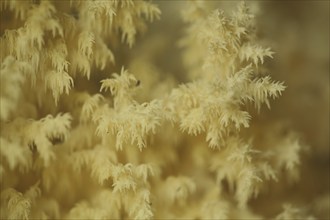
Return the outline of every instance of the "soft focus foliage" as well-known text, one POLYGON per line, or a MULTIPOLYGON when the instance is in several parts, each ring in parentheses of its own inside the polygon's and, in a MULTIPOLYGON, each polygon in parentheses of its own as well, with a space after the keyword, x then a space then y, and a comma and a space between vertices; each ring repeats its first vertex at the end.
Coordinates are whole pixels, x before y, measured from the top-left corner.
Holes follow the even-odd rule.
MULTIPOLYGON (((284 53, 284 49, 274 52, 274 41, 267 41, 261 27, 267 28, 263 3, 251 2, 235 3, 235 8, 222 1, 174 1, 110 0, 71 0, 66 1, 44 0, 5 0, 0 2, 1 18, 1 38, 0 149, 1 219, 233 219, 313 219, 329 217, 329 191, 324 185, 316 192, 306 179, 314 171, 310 161, 317 160, 320 154, 313 154, 314 141, 307 141, 309 133, 283 116, 288 104, 297 100, 279 97, 291 88, 285 77, 272 73, 281 70, 281 64, 271 60, 284 53), (287 193, 294 188, 306 184, 310 189, 306 196, 300 187, 293 193, 287 193), (148 22, 152 22, 150 32, 146 34, 148 22)), ((329 146, 323 143, 320 152, 329 146)))

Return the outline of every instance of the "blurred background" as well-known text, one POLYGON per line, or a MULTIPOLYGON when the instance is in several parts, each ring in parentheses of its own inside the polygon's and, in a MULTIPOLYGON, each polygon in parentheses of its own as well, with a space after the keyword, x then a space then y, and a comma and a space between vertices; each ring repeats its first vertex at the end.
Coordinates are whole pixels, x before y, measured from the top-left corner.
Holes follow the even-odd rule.
POLYGON ((287 88, 282 97, 273 103, 273 107, 272 115, 288 122, 294 130, 298 132, 301 137, 303 143, 307 145, 308 149, 302 157, 301 168, 301 181, 287 191, 287 196, 294 196, 303 204, 312 204, 319 207, 314 211, 319 213, 319 217, 329 217, 329 129, 329 1, 266 1, 260 3, 260 10, 258 22, 261 37, 271 41, 272 47, 276 53, 270 67, 273 78, 284 81, 287 88), (325 202, 321 205, 312 203, 321 203, 320 201, 325 202))

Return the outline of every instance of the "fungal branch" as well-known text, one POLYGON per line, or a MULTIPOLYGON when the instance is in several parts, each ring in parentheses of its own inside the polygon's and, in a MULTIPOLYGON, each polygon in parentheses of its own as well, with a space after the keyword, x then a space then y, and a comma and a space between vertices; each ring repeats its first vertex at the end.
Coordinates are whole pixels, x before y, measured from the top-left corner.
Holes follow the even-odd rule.
POLYGON ((115 73, 114 78, 102 80, 101 90, 109 90, 114 97, 114 106, 104 108, 100 114, 94 117, 97 124, 97 133, 102 136, 106 135, 110 133, 116 137, 116 148, 121 150, 124 144, 137 144, 140 150, 147 145, 147 136, 150 134, 154 134, 157 126, 159 126, 162 118, 162 102, 158 100, 154 100, 148 103, 144 103, 140 104, 133 100, 133 95, 132 95, 139 82, 132 74, 122 68, 120 75, 115 73))
MULTIPOLYGON (((233 133, 237 134, 241 127, 249 127, 249 122, 251 118, 250 114, 242 108, 250 102, 253 102, 259 111, 261 104, 266 103, 269 108, 269 98, 277 98, 285 88, 282 82, 273 82, 269 76, 262 76, 257 72, 257 67, 264 62, 264 58, 273 56, 270 49, 259 46, 253 28, 250 27, 254 25, 253 16, 249 12, 244 2, 239 4, 237 12, 230 17, 226 17, 223 11, 219 10, 215 10, 208 16, 199 16, 199 23, 191 23, 187 33, 197 36, 196 38, 186 37, 181 40, 181 44, 187 48, 187 53, 193 51, 198 51, 191 48, 202 45, 207 49, 195 54, 201 61, 204 65, 199 70, 199 74, 195 81, 182 86, 172 92, 171 96, 176 107, 175 112, 179 119, 181 128, 191 134, 197 134, 202 132, 206 132, 206 139, 209 143, 210 147, 219 147, 224 145, 224 141, 228 135, 233 133)), ((199 5, 194 6, 201 10, 199 5)))

